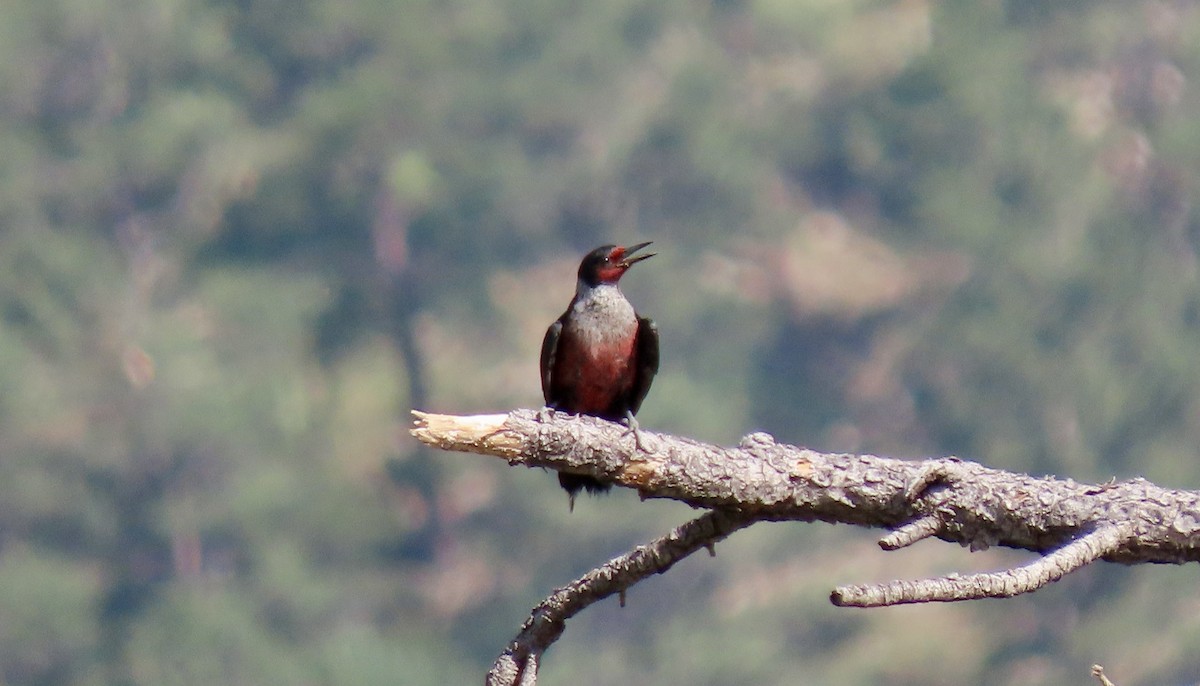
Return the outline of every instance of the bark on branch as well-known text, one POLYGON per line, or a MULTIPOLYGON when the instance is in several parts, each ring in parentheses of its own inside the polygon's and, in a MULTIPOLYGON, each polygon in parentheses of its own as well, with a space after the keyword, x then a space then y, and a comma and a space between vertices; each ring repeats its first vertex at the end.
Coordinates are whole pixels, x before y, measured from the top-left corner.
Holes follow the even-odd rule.
POLYGON ((640 451, 624 426, 597 419, 543 411, 519 410, 508 414, 464 417, 416 412, 415 437, 438 448, 499 456, 513 464, 592 475, 638 491, 644 498, 673 498, 712 512, 659 540, 613 560, 551 596, 533 614, 520 635, 496 664, 494 684, 534 684, 537 657, 561 632, 561 622, 598 599, 622 591, 645 576, 661 572, 686 555, 756 521, 823 521, 889 529, 879 545, 889 551, 932 537, 980 550, 996 545, 1037 551, 1044 556, 1022 567, 990 573, 836 588, 830 596, 834 604, 865 607, 1010 596, 1036 590, 1098 559, 1126 564, 1200 562, 1200 493, 1160 488, 1143 479, 1097 485, 1002 471, 952 457, 912 461, 866 455, 828 454, 778 443, 764 433, 747 434, 736 447, 728 448, 642 430, 640 451), (676 546, 680 536, 691 543, 676 546), (497 672, 504 663, 514 668, 497 672))

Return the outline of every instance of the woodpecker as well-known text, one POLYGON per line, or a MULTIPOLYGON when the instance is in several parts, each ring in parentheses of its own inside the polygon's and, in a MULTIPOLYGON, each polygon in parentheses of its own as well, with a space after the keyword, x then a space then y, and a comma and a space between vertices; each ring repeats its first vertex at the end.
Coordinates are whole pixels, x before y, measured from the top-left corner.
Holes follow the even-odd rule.
MULTIPOLYGON (((633 255, 650 244, 646 242, 627 247, 607 245, 596 248, 584 257, 579 267, 576 292, 568 308, 547 330, 542 345, 540 360, 542 390, 547 407, 576 414, 584 414, 626 423, 640 448, 636 414, 648 392, 659 365, 659 336, 654 321, 639 315, 618 288, 618 281, 631 266, 655 254, 633 255)), ((596 494, 612 487, 592 477, 559 472, 559 483, 568 492, 570 508, 581 489, 596 494)))

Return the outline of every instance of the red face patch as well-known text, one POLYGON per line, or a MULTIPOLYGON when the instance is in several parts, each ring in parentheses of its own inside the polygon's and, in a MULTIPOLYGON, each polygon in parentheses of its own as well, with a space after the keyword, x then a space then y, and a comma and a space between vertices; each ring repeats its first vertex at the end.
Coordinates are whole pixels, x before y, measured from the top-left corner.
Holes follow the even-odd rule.
POLYGON ((618 281, 621 276, 629 267, 622 262, 626 252, 625 247, 617 246, 609 254, 604 264, 597 271, 597 275, 602 283, 612 283, 618 281))

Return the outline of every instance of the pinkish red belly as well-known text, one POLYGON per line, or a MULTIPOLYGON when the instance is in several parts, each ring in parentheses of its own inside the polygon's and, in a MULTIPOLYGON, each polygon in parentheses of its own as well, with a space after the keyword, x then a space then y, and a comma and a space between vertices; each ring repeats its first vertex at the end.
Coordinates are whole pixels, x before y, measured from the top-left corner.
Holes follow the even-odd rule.
POLYGON ((593 351, 561 351, 566 354, 557 362, 554 376, 555 386, 565 391, 558 396, 563 398, 562 409, 572 412, 594 415, 616 419, 623 415, 625 409, 620 406, 628 396, 633 382, 633 369, 632 364, 633 340, 625 344, 603 352, 593 351))

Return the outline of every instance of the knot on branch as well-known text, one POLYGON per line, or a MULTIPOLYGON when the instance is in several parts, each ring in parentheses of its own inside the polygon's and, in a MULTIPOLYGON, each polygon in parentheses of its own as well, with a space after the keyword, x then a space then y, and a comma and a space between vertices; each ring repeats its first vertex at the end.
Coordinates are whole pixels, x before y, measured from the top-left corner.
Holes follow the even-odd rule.
POLYGON ((904 491, 904 497, 909 503, 913 503, 938 487, 951 485, 962 480, 964 473, 962 466, 962 461, 957 458, 950 457, 925 462, 907 485, 904 491))
POLYGON ((771 448, 777 445, 772 435, 762 432, 753 432, 743 436, 739 442, 738 447, 747 450, 771 448))

